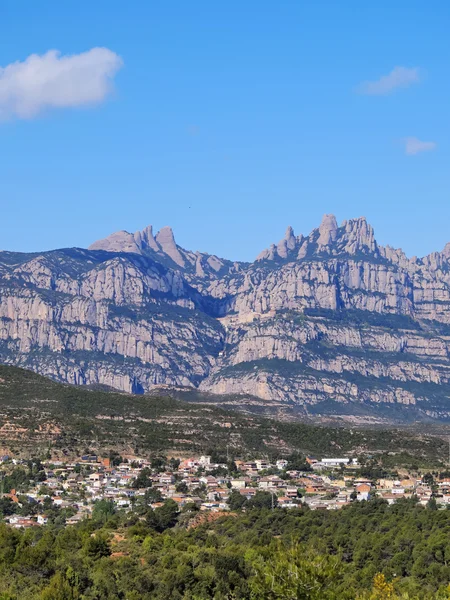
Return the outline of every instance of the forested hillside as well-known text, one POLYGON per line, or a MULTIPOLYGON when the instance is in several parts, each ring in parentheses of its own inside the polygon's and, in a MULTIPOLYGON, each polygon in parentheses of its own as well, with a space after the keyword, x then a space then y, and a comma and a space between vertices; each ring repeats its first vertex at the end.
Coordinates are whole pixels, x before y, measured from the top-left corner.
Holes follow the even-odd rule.
POLYGON ((414 499, 390 506, 380 500, 357 502, 339 511, 311 511, 303 507, 288 511, 255 505, 244 513, 238 512, 217 519, 199 518, 194 506, 188 506, 178 515, 175 503, 169 500, 161 508, 135 507, 134 515, 118 512, 109 503, 99 503, 92 519, 64 529, 54 525, 20 532, 0 524, 0 597, 4 600, 152 600, 251 600, 419 600, 450 598, 450 571, 448 551, 448 536, 450 532, 450 510, 439 511, 415 505, 414 499))
POLYGON ((127 449, 132 452, 220 453, 223 457, 227 450, 232 456, 239 457, 262 455, 281 456, 296 451, 306 454, 338 456, 344 454, 358 454, 365 453, 383 455, 391 465, 398 456, 397 465, 440 466, 448 459, 447 441, 438 436, 399 429, 352 429, 340 427, 325 427, 295 422, 285 422, 220 409, 205 403, 182 402, 168 397, 122 394, 116 392, 95 390, 60 384, 28 371, 14 367, 0 366, 0 440, 3 445, 19 453, 27 450, 35 455, 50 448, 70 453, 81 453, 86 446, 98 451, 127 449))

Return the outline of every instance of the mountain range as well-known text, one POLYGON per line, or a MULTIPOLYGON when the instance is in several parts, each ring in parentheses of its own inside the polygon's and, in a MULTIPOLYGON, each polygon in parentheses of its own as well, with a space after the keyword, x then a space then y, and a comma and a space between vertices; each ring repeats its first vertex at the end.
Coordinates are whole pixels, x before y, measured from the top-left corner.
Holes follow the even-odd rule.
POLYGON ((259 404, 274 402, 308 416, 331 415, 399 420, 450 420, 450 246, 422 258, 409 258, 400 250, 377 244, 372 226, 363 217, 338 223, 333 215, 325 215, 319 227, 306 236, 296 235, 290 226, 281 240, 260 253, 253 263, 238 262, 180 248, 169 226, 154 234, 151 226, 133 234, 122 230, 92 244, 88 249, 72 248, 32 253, 0 252, 0 362, 26 368, 59 381, 82 385, 100 385, 131 393, 146 393, 160 388, 195 389, 211 397, 232 395, 259 404))

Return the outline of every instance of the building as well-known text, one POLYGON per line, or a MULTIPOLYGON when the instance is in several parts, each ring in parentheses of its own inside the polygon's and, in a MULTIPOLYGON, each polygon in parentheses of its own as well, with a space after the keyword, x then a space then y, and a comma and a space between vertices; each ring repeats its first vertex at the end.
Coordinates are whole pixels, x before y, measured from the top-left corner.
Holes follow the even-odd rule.
POLYGON ((240 479, 232 479, 231 481, 231 485, 233 489, 242 489, 246 487, 247 483, 247 479, 243 478, 238 478, 240 479))
POLYGON ((342 465, 340 464, 345 465, 349 464, 350 460, 349 458, 322 458, 321 462, 326 466, 333 467, 339 466, 342 465))
POLYGON ((357 494, 357 499, 360 500, 368 500, 370 496, 371 487, 369 484, 363 483, 356 486, 355 490, 357 494))

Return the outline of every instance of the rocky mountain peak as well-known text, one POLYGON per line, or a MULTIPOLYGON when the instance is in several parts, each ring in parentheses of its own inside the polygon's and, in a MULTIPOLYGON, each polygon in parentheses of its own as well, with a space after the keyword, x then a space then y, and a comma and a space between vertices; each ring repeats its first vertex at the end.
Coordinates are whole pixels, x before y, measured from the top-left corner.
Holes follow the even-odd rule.
MULTIPOLYGON (((176 243, 172 228, 168 226, 164 227, 154 235, 152 224, 142 230, 131 233, 124 231, 116 232, 103 239, 93 243, 88 249, 93 250, 102 250, 112 252, 128 252, 147 256, 153 260, 175 269, 181 268, 184 272, 187 279, 194 277, 206 280, 217 278, 223 269, 235 272, 240 268, 238 263, 234 264, 230 261, 223 260, 214 255, 202 252, 192 252, 181 247, 176 243), (168 257, 173 264, 167 262, 168 257)), ((288 243, 292 246, 292 240, 288 243)))
POLYGON ((294 229, 290 226, 289 225, 286 231, 284 239, 286 240, 286 243, 289 250, 294 250, 296 246, 298 240, 294 234, 294 229))
POLYGON ((140 253, 140 249, 134 238, 133 234, 123 230, 114 233, 105 238, 95 242, 89 246, 89 250, 104 250, 110 252, 125 252, 140 253))
POLYGON ((156 235, 156 241, 162 246, 168 244, 172 245, 176 245, 174 236, 172 228, 168 226, 164 226, 156 235))
POLYGON ((155 252, 166 254, 179 266, 184 267, 186 263, 175 241, 173 232, 170 227, 163 227, 154 237, 152 225, 149 225, 141 231, 138 231, 133 234, 126 231, 120 231, 112 234, 105 238, 93 243, 89 248, 91 250, 104 250, 112 252, 130 252, 140 254, 144 254, 148 248, 155 252))
POLYGON ((364 217, 344 221, 339 228, 335 215, 325 213, 319 228, 313 230, 309 236, 305 237, 303 235, 295 236, 293 228, 289 225, 284 236, 276 245, 272 245, 258 256, 256 261, 268 260, 272 261, 278 259, 301 260, 316 253, 334 255, 348 254, 353 255, 361 252, 366 254, 371 253, 378 254, 378 247, 375 239, 374 230, 364 217))
POLYGON ((293 239, 295 242, 295 237, 293 228, 289 225, 286 230, 285 234, 284 239, 288 241, 289 240, 293 239))
POLYGON ((292 226, 288 226, 284 236, 277 245, 276 249, 278 256, 282 258, 286 258, 291 251, 295 249, 297 242, 292 226))
POLYGON ((338 227, 337 221, 335 216, 331 214, 325 214, 322 219, 321 224, 319 228, 319 237, 317 242, 319 246, 327 246, 336 240, 337 237, 338 227))
POLYGON ((165 226, 158 232, 155 239, 157 243, 161 248, 163 252, 169 256, 175 263, 182 267, 185 267, 186 263, 176 244, 173 232, 171 227, 165 226))
POLYGON ((377 253, 377 244, 375 240, 374 230, 370 224, 368 224, 365 217, 361 217, 356 219, 352 219, 348 221, 344 221, 341 227, 344 231, 342 238, 345 243, 344 251, 349 254, 355 254, 359 251, 374 253, 377 253))
POLYGON ((154 234, 151 225, 138 232, 119 231, 90 246, 95 252, 75 248, 21 256, 16 253, 0 253, 0 362, 19 364, 63 381, 80 384, 100 383, 127 391, 149 391, 156 385, 201 386, 201 390, 223 394, 246 394, 308 407, 308 411, 326 411, 330 403, 346 404, 345 414, 360 404, 385 416, 386 409, 412 407, 413 415, 450 419, 450 245, 421 259, 407 257, 402 250, 377 245, 373 230, 364 217, 343 221, 339 227, 333 215, 325 215, 319 228, 304 237, 288 227, 282 239, 259 255, 263 263, 233 263, 205 253, 188 251, 177 245, 169 226, 154 234))
POLYGON ((153 233, 153 229, 152 225, 149 225, 141 231, 139 231, 134 233, 134 238, 138 247, 142 250, 149 248, 156 252, 160 251, 160 248, 154 237, 153 233))

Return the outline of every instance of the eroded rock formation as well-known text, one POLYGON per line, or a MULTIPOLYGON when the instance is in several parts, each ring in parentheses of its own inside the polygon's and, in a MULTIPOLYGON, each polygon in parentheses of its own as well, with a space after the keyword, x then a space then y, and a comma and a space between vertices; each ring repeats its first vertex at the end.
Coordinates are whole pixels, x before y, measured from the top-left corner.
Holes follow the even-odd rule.
POLYGON ((261 253, 253 263, 238 263, 179 247, 169 226, 154 234, 151 225, 138 233, 118 232, 93 244, 88 250, 70 249, 30 254, 0 252, 0 360, 26 367, 59 380, 81 384, 104 384, 124 391, 145 392, 156 386, 191 386, 222 394, 248 394, 260 398, 295 403, 307 411, 352 410, 395 405, 418 416, 447 417, 450 413, 450 245, 423 258, 408 258, 402 251, 377 245, 373 229, 363 217, 338 223, 333 215, 325 215, 319 227, 306 236, 296 235, 290 226, 281 240, 261 253))

